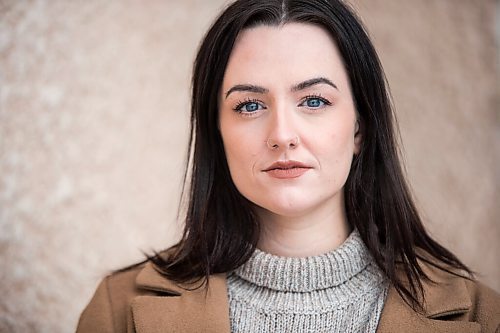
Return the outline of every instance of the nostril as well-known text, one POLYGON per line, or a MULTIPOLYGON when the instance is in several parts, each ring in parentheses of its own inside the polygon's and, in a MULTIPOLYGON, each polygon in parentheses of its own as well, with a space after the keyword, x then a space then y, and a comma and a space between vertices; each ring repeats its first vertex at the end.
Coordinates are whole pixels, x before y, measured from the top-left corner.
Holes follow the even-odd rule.
POLYGON ((274 150, 279 148, 281 145, 281 147, 285 147, 288 149, 292 149, 298 146, 298 145, 300 141, 297 135, 293 139, 285 140, 283 140, 279 145, 278 141, 272 140, 270 137, 266 142, 267 147, 274 150))
POLYGON ((279 148, 278 144, 270 139, 269 138, 266 142, 267 146, 271 149, 275 149, 279 148))
POLYGON ((295 136, 291 141, 290 139, 289 146, 289 147, 294 148, 299 144, 299 140, 298 136, 295 136))

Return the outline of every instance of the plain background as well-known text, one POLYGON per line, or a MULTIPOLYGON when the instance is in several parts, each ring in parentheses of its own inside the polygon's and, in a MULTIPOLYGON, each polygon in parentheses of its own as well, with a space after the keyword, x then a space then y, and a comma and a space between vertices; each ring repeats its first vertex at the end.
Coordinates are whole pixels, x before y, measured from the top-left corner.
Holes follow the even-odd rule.
MULTIPOLYGON (((161 1, 99 1, 0 0, 0 282, 0 332, 69 332, 74 331, 79 314, 90 298, 99 280, 111 270, 141 260, 143 251, 159 250, 172 244, 180 234, 176 214, 187 141, 190 71, 196 48, 203 34, 225 1, 161 1)), ((431 233, 481 275, 480 279, 500 291, 500 240, 499 175, 498 50, 495 44, 494 16, 497 5, 494 0, 358 0, 354 4, 367 26, 381 57, 392 91, 401 129, 408 175, 419 207, 431 233)))

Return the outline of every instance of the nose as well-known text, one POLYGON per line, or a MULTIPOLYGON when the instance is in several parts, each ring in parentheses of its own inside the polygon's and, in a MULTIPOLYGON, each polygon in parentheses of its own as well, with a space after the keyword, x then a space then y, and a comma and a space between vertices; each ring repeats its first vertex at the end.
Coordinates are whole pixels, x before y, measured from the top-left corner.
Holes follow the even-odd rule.
POLYGON ((293 123, 292 115, 288 114, 285 112, 278 112, 274 113, 270 127, 269 135, 266 142, 267 147, 272 150, 290 150, 294 149, 298 147, 300 143, 300 139, 296 127, 293 123))
POLYGON ((300 137, 296 136, 292 138, 281 144, 274 140, 270 138, 266 141, 267 147, 273 150, 276 150, 282 147, 286 149, 293 149, 297 147, 299 143, 299 138, 300 137))

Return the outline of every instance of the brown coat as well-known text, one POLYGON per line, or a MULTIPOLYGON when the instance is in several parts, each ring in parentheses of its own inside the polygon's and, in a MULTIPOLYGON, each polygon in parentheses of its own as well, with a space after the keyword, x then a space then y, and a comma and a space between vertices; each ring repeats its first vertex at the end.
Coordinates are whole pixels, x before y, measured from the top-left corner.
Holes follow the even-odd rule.
MULTIPOLYGON (((97 333, 126 332, 130 333, 177 332, 207 332, 230 333, 229 312, 225 274, 214 275, 210 278, 208 290, 202 289, 187 291, 161 276, 154 268, 152 264, 148 263, 140 267, 109 276, 102 281, 89 304, 82 313, 77 329, 77 333, 97 333)), ((390 288, 381 316, 377 332, 383 333, 396 332, 496 332, 500 332, 500 295, 482 284, 463 279, 433 268, 425 267, 426 272, 440 284, 424 283, 427 303, 425 315, 418 314, 406 305, 394 288, 390 288)))

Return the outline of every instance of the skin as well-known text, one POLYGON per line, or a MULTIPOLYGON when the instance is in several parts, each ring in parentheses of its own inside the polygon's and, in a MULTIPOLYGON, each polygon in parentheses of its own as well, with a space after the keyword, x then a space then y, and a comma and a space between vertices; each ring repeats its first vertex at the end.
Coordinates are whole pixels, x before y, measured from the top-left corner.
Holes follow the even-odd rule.
POLYGON ((229 59, 219 97, 219 126, 232 179, 240 193, 253 203, 261 223, 262 229, 258 245, 261 250, 280 256, 303 257, 315 255, 331 251, 343 243, 351 231, 346 218, 344 199, 344 186, 347 179, 354 154, 358 153, 361 143, 356 112, 347 75, 335 43, 326 30, 312 24, 290 23, 282 26, 258 26, 241 32, 229 59), (267 170, 274 162, 291 160, 301 162, 308 169, 302 169, 298 177, 278 178, 267 170))

